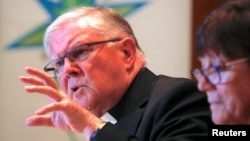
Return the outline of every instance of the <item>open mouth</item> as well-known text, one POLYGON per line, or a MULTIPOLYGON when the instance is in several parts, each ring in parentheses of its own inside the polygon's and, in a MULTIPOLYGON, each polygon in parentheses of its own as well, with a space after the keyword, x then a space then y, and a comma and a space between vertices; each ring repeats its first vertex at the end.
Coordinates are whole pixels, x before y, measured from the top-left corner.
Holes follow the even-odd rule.
POLYGON ((83 87, 88 87, 85 85, 78 85, 80 86, 75 86, 71 88, 72 93, 73 92, 77 92, 76 91, 83 87))
POLYGON ((79 86, 75 86, 77 87, 72 87, 71 90, 72 92, 76 92, 79 88, 79 86))

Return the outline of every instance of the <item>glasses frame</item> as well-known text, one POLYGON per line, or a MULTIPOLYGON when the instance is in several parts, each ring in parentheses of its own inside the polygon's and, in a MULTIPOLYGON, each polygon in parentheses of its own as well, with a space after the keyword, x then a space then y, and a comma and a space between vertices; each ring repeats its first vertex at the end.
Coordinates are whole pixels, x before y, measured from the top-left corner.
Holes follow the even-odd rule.
POLYGON ((233 67, 234 66, 239 64, 242 63, 249 61, 249 58, 241 58, 233 61, 227 62, 223 65, 215 66, 204 69, 195 69, 191 71, 193 77, 198 81, 199 81, 203 78, 204 78, 209 81, 209 83, 213 84, 214 85, 221 83, 221 79, 222 79, 221 75, 221 71, 223 70, 227 70, 233 67), (205 72, 210 69, 211 69, 215 70, 212 72, 217 74, 215 75, 219 78, 215 80, 214 80, 210 78, 208 74, 205 73, 205 72))
POLYGON ((112 38, 112 39, 100 41, 90 42, 79 45, 79 46, 72 49, 66 53, 63 57, 59 57, 51 61, 47 64, 45 65, 43 69, 44 69, 45 72, 54 71, 56 74, 55 69, 54 67, 47 67, 50 65, 55 61, 59 59, 64 61, 65 58, 69 56, 72 52, 73 51, 77 48, 80 47, 84 46, 89 47, 90 47, 101 44, 112 42, 117 42, 121 40, 120 38, 112 38))

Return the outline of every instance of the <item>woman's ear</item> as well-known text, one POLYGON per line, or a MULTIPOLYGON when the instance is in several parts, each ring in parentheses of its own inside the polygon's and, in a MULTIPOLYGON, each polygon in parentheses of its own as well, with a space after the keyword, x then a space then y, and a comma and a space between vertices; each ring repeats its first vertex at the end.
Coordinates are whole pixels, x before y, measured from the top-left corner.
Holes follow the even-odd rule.
POLYGON ((122 41, 122 44, 121 49, 124 55, 124 64, 127 66, 124 66, 128 69, 132 69, 130 68, 133 67, 134 62, 135 64, 136 56, 136 49, 137 47, 133 39, 129 37, 126 38, 125 37, 122 41))

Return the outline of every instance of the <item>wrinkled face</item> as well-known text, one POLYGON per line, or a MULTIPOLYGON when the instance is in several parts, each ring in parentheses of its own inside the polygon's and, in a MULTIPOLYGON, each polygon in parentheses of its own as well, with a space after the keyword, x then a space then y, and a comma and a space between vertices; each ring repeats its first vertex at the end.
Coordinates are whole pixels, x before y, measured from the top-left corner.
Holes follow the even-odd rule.
MULTIPOLYGON (((205 91, 208 97, 208 100, 210 104, 210 108, 212 112, 212 120, 217 124, 244 124, 249 123, 250 115, 250 101, 249 103, 250 97, 250 68, 246 62, 237 64, 229 69, 223 70, 221 72, 221 83, 214 85, 210 83, 205 79, 199 81, 198 87, 201 91, 205 91)), ((208 68, 214 66, 219 66, 224 64, 227 62, 233 61, 226 58, 222 56, 207 56, 200 58, 203 69, 208 68)))
MULTIPOLYGON (((57 76, 61 87, 66 94, 82 106, 86 108, 96 115, 100 116, 108 110, 118 102, 125 92, 129 84, 127 76, 127 71, 125 63, 124 53, 122 47, 123 40, 119 41, 105 43, 92 46, 90 48, 85 54, 87 57, 83 61, 75 62, 70 61, 67 57, 64 59, 64 63, 61 75, 57 76)), ((85 43, 105 40, 109 40, 99 36, 87 27, 80 27, 76 25, 71 25, 65 24, 58 30, 53 33, 50 41, 50 48, 51 54, 50 59, 53 60, 64 55, 75 47, 85 43)))

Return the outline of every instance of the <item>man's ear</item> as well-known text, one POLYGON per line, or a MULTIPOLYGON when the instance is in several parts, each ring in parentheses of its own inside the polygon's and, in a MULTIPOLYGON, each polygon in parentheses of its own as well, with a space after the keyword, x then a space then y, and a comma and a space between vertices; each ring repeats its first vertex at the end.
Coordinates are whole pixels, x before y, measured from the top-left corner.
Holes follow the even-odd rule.
POLYGON ((135 63, 136 57, 136 48, 137 48, 135 43, 133 39, 129 37, 126 38, 125 37, 122 41, 122 44, 121 49, 124 55, 124 64, 127 66, 124 66, 128 69, 131 69, 132 68, 134 63, 135 63))

